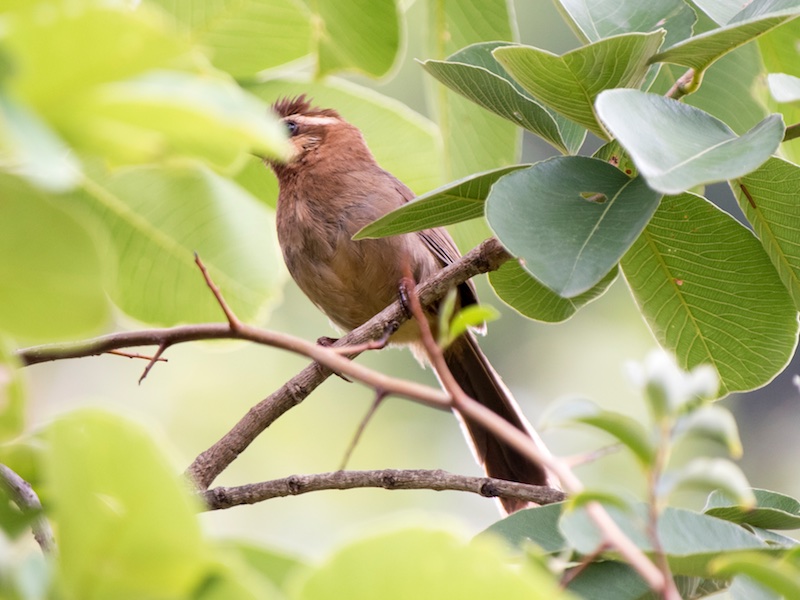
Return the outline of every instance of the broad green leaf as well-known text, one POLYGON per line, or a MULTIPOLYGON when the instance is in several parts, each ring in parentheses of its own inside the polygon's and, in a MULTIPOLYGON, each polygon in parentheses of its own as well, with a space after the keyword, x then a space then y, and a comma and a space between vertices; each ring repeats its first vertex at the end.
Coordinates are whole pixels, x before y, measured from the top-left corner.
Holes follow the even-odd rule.
POLYGON ((396 209, 360 230, 352 239, 358 239, 384 237, 452 224, 471 219, 483 217, 486 198, 495 182, 503 176, 513 171, 528 167, 530 165, 515 165, 469 176, 431 191, 396 209))
POLYGON ((203 168, 177 166, 169 168, 141 168, 122 170, 114 174, 97 172, 85 179, 81 192, 74 194, 72 200, 90 209, 109 233, 109 254, 116 259, 117 267, 108 290, 110 297, 124 312, 143 322, 162 325, 190 322, 219 321, 224 317, 194 262, 194 252, 198 253, 233 310, 243 320, 259 320, 277 296, 284 274, 275 241, 274 224, 271 214, 239 187, 203 168))
POLYGON ((216 545, 221 549, 236 556, 249 567, 280 588, 284 588, 294 575, 301 569, 305 568, 305 563, 298 558, 276 550, 270 549, 242 540, 225 540, 216 545))
POLYGON ((609 135, 600 122, 594 108, 594 100, 601 91, 612 88, 637 87, 642 83, 647 70, 648 58, 658 50, 664 38, 664 30, 647 34, 633 33, 607 38, 559 56, 544 50, 528 46, 513 46, 497 48, 493 53, 495 57, 514 79, 537 100, 588 129, 603 139, 609 139, 609 135))
POLYGON ((41 192, 20 180, 8 175, 0 175, 0 254, 3 258, 0 262, 0 330, 25 340, 54 340, 84 336, 96 332, 106 323, 109 316, 109 306, 102 287, 102 266, 97 242, 83 224, 41 192))
POLYGON ((98 154, 111 161, 126 163, 151 162, 177 155, 198 158, 221 169, 236 165, 248 152, 271 156, 284 156, 288 150, 284 129, 262 103, 226 79, 202 78, 179 72, 158 72, 122 82, 103 85, 75 100, 56 120, 57 126, 76 147, 98 154))
MULTIPOLYGON (((767 72, 772 73, 783 73, 796 77, 800 77, 800 46, 796 43, 800 36, 800 18, 772 31, 758 39, 758 46, 760 57, 767 72)), ((777 103, 767 97, 767 104, 771 110, 782 113, 786 124, 793 124, 800 122, 800 106, 797 102, 791 103, 777 103)), ((800 138, 781 144, 781 155, 796 164, 800 164, 800 138)))
POLYGON ((18 360, 14 357, 9 347, 11 344, 5 340, 3 335, 0 339, 0 442, 3 442, 20 434, 23 429, 25 418, 25 392, 23 382, 19 368, 18 360))
POLYGON ((548 574, 528 567, 512 568, 504 551, 494 540, 480 539, 467 545, 451 533, 418 528, 402 530, 356 541, 341 549, 312 573, 301 588, 297 597, 301 600, 344 598, 351 600, 364 600, 379 597, 384 600, 419 598, 456 598, 467 600, 495 597, 507 599, 550 600, 573 597, 559 589, 556 581, 548 574))
POLYGON ((497 270, 489 273, 488 279, 498 297, 521 314, 533 320, 554 323, 565 321, 585 305, 600 297, 617 277, 618 269, 614 268, 596 285, 586 292, 572 298, 563 298, 538 281, 521 266, 518 261, 512 260, 507 262, 497 270))
POLYGON ((723 25, 727 23, 737 14, 741 11, 743 3, 738 0, 692 0, 693 3, 718 24, 723 25))
MULTIPOLYGON (((687 510, 668 507, 660 515, 657 528, 659 540, 674 574, 701 576, 710 576, 710 563, 722 553, 733 556, 739 553, 766 548, 766 544, 737 525, 687 510)), ((582 508, 563 515, 560 524, 561 530, 572 547, 582 554, 589 555, 594 553, 602 542, 602 534, 582 508)), ((641 549, 649 554, 653 552, 653 545, 646 528, 647 507, 642 504, 635 513, 611 507, 606 508, 610 515, 627 537, 641 549)))
POLYGON ((727 459, 701 457, 692 460, 684 466, 665 474, 659 486, 662 494, 666 496, 678 490, 697 490, 708 493, 717 490, 734 499, 736 503, 748 509, 756 505, 756 500, 746 477, 739 467, 727 459))
POLYGON ((773 590, 786 599, 800 597, 800 568, 788 561, 774 558, 761 553, 753 553, 739 555, 724 555, 720 557, 711 564, 713 572, 718 576, 727 577, 734 575, 745 575, 765 587, 773 590))
POLYGON ((663 27, 666 31, 665 44, 671 45, 692 35, 692 28, 696 20, 696 16, 692 8, 682 0, 666 0, 658 2, 620 2, 616 0, 602 0, 591 2, 580 0, 557 0, 585 42, 595 42, 615 35, 636 32, 650 32, 663 27))
POLYGON ((400 46, 400 27, 398 9, 394 0, 316 0, 310 4, 318 21, 317 30, 318 75, 323 75, 340 70, 357 70, 374 77, 383 76, 391 69, 400 46))
POLYGON ((471 305, 457 312, 450 324, 448 339, 445 343, 446 346, 471 328, 480 328, 485 324, 498 319, 501 315, 496 309, 489 305, 479 305, 471 305))
POLYGON ((48 191, 57 192, 69 189, 76 184, 80 176, 80 163, 68 150, 65 144, 54 131, 36 115, 8 95, 0 93, 0 164, 5 171, 17 174, 36 186, 48 191))
POLYGON ((768 76, 768 83, 770 91, 774 99, 780 103, 784 103, 800 101, 800 78, 783 73, 770 73, 768 76))
POLYGON ((733 503, 730 498, 719 492, 712 493, 708 498, 704 512, 712 516, 729 521, 766 529, 793 530, 800 528, 800 503, 797 499, 780 493, 762 489, 753 489, 756 501, 755 507, 747 509, 733 503))
POLYGON ((164 15, 145 4, 131 11, 120 3, 80 3, 72 10, 67 2, 47 5, 48 18, 37 18, 41 11, 25 11, 13 16, 5 29, 3 43, 15 62, 14 74, 8 79, 8 86, 18 99, 27 101, 44 117, 63 112, 63 102, 101 83, 123 80, 148 70, 165 66, 171 60, 188 51, 188 45, 180 40, 164 15))
POLYGON ((60 418, 48 426, 46 462, 53 517, 57 532, 59 576, 68 596, 85 600, 188 597, 200 584, 209 558, 195 514, 198 506, 146 431, 108 413, 94 410, 81 410, 60 418))
MULTIPOLYGON (((362 87, 339 79, 327 78, 322 83, 299 79, 277 79, 247 87, 249 91, 270 103, 284 96, 307 94, 315 105, 336 109, 342 116, 361 130, 372 152, 380 165, 406 184, 417 194, 429 191, 442 183, 442 158, 438 132, 434 124, 398 101, 362 87)), ((259 186, 267 192, 277 194, 277 184, 269 169, 263 167, 263 180, 259 186)))
POLYGON ((630 450, 642 466, 646 468, 651 465, 655 456, 655 449, 650 435, 643 425, 631 417, 617 412, 603 410, 593 402, 584 399, 571 402, 571 410, 568 419, 570 421, 589 425, 607 433, 614 437, 616 442, 620 443, 630 450))
POLYGON ((310 52, 311 32, 310 13, 301 1, 289 0, 241 0, 234 2, 215 0, 200 3, 193 0, 150 0, 172 14, 180 24, 184 34, 192 43, 208 49, 215 66, 238 77, 252 76, 261 71, 300 58, 310 52))
POLYGON ((510 79, 491 54, 495 48, 509 46, 511 42, 489 42, 471 45, 449 57, 445 61, 429 60, 422 63, 423 67, 443 84, 484 108, 538 135, 565 154, 573 154, 578 151, 585 137, 585 131, 563 117, 546 109, 530 97, 520 86, 510 79))
POLYGON ((546 505, 518 511, 501 520, 496 522, 479 534, 478 539, 482 537, 498 536, 502 539, 511 547, 517 549, 522 549, 531 541, 548 554, 556 554, 562 552, 568 548, 566 541, 559 529, 558 525, 564 506, 563 502, 546 505))
POLYGON ((664 51, 650 58, 650 63, 667 62, 693 68, 698 72, 702 72, 723 55, 737 48, 800 15, 800 7, 795 0, 754 0, 749 6, 733 17, 727 25, 693 37, 673 45, 664 51))
POLYGON ((583 565, 575 577, 568 582, 567 589, 577 594, 583 598, 594 600, 652 600, 652 593, 648 585, 636 572, 632 567, 624 563, 608 560, 583 565))
POLYGON ((635 90, 608 90, 597 98, 597 110, 608 128, 631 156, 640 173, 651 187, 665 194, 676 194, 698 185, 738 177, 748 173, 764 163, 778 147, 783 136, 784 128, 780 115, 771 115, 743 135, 739 137, 725 124, 707 113, 672 99, 635 90), (649 143, 658 138, 658 144, 649 143))
POLYGON ((731 188, 748 221, 752 224, 773 265, 792 297, 796 307, 800 309, 800 249, 797 244, 797 238, 800 233, 800 207, 796 201, 800 191, 800 167, 792 163, 773 157, 758 169, 748 175, 730 183, 731 188))
POLYGON ((694 411, 679 421, 674 433, 687 437, 709 440, 721 445, 731 457, 737 459, 742 456, 743 450, 738 428, 733 414, 727 409, 718 405, 709 405, 694 411))
MULTIPOLYGON (((502 167, 517 162, 520 149, 521 131, 503 118, 490 113, 466 99, 442 87, 436 86, 434 94, 437 118, 444 144, 445 177, 449 180, 465 177, 476 172, 502 167)), ((513 9, 509 0, 442 0, 428 3, 428 57, 437 60, 442 60, 465 47, 480 42, 501 41, 514 41, 516 34, 513 21, 513 9)))
POLYGON ((754 236, 731 217, 701 197, 687 193, 677 196, 666 196, 645 230, 621 261, 623 272, 643 316, 661 345, 676 355, 679 365, 686 370, 708 362, 717 372, 720 380, 720 396, 735 391, 754 389, 767 383, 782 370, 794 352, 798 327, 795 307, 763 249, 754 236))
POLYGON ((731 600, 785 600, 785 597, 761 585, 745 575, 738 575, 733 578, 732 583, 728 589, 731 600))
POLYGON ((575 156, 554 158, 505 176, 495 183, 487 199, 487 218, 492 228, 511 253, 523 260, 523 267, 546 286, 563 297, 568 298, 580 295, 597 285, 614 267, 645 226, 658 205, 660 195, 648 188, 641 178, 631 179, 610 164, 596 159, 575 156))

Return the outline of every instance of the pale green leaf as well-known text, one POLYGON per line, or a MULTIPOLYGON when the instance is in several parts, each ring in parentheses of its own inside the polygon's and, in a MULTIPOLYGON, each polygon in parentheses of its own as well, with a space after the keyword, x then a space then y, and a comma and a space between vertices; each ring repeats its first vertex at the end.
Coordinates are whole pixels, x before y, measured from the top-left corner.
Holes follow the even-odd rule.
POLYGON ((757 488, 753 490, 756 501, 755 507, 746 508, 733 503, 730 498, 719 492, 712 493, 708 498, 704 512, 712 516, 729 521, 766 529, 793 530, 800 528, 800 502, 795 498, 776 492, 757 488))
MULTIPOLYGON (((657 528, 659 541, 674 574, 705 576, 710 574, 710 563, 722 553, 730 555, 765 548, 764 542, 735 524, 687 510, 668 507, 660 515, 657 528)), ((587 555, 593 554, 603 541, 603 534, 589 518, 583 508, 564 515, 560 522, 561 530, 570 544, 581 553, 587 555)), ((635 513, 611 507, 606 508, 611 517, 634 544, 647 553, 653 553, 652 541, 643 525, 647 518, 647 507, 642 504, 635 513)))
POLYGON ((124 163, 151 162, 177 155, 198 158, 220 169, 236 165, 248 152, 269 156, 284 156, 289 151, 284 128, 262 103, 225 78, 200 78, 186 73, 161 71, 121 82, 100 86, 75 101, 56 121, 60 129, 75 146, 102 156, 111 161, 124 163))
POLYGON ((531 541, 547 553, 555 554, 568 550, 568 544, 559 529, 558 523, 564 508, 564 502, 551 504, 518 511, 496 522, 479 534, 478 538, 496 536, 502 538, 511 548, 522 549, 531 541))
POLYGON ((109 254, 116 259, 117 267, 108 290, 111 299, 125 312, 140 321, 160 325, 223 320, 224 316, 194 262, 194 252, 198 253, 232 309, 244 321, 260 320, 277 297, 284 274, 275 239, 274 223, 271 213, 239 187, 203 168, 174 166, 169 168, 136 168, 108 174, 97 171, 84 181, 81 193, 74 193, 73 200, 90 209, 109 234, 109 254))
POLYGON ((773 97, 777 102, 782 103, 796 102, 800 100, 800 77, 797 77, 783 73, 770 73, 768 76, 768 83, 770 91, 773 97))
POLYGON ((597 98, 597 110, 608 128, 630 155, 642 176, 646 178, 649 185, 665 194, 676 194, 702 184, 739 177, 752 171, 765 162, 778 147, 783 136, 784 128, 780 115, 772 115, 739 137, 725 124, 705 112, 672 99, 635 90, 608 90, 597 98), (654 139, 659 139, 658 145, 650 142, 654 139))
POLYGON ((174 16, 191 42, 207 49, 215 66, 238 77, 252 76, 261 71, 300 58, 310 52, 311 32, 310 13, 303 3, 295 0, 240 0, 236 2, 217 0, 198 2, 194 0, 148 0, 157 4, 174 16))
POLYGON ((665 496, 679 490, 695 490, 705 492, 718 490, 746 509, 750 509, 756 505, 756 499, 746 477, 739 467, 727 459, 702 457, 693 459, 687 464, 679 469, 667 473, 660 484, 661 492, 665 496))
POLYGON ((796 307, 800 309, 800 248, 796 242, 800 233, 800 208, 796 200, 800 193, 800 167, 792 163, 773 157, 757 170, 738 180, 730 183, 731 188, 738 201, 740 207, 751 224, 765 249, 773 265, 792 297, 796 307))
POLYGON ((586 132, 555 112, 551 113, 534 100, 508 76, 490 53, 496 48, 511 45, 510 41, 473 44, 451 56, 445 61, 428 60, 421 64, 427 71, 445 85, 484 108, 532 132, 550 143, 563 153, 574 154, 581 146, 586 132))
POLYGON ((375 237, 382 237, 447 225, 471 219, 483 217, 485 201, 493 184, 505 174, 527 167, 529 165, 514 165, 469 176, 436 189, 421 196, 382 217, 358 232, 352 239, 361 239, 375 237))
POLYGON ((609 560, 580 565, 586 567, 577 570, 574 578, 569 581, 567 589, 579 595, 583 598, 590 598, 594 600, 652 600, 650 588, 632 567, 626 564, 609 560))
POLYGON ((316 0, 310 4, 319 23, 317 32, 318 74, 323 75, 340 70, 357 70, 374 77, 383 76, 391 69, 400 47, 400 27, 398 10, 394 0, 316 0))
POLYGON ((533 277, 515 260, 507 262, 497 270, 489 273, 489 281, 499 298, 524 316, 534 320, 552 323, 565 321, 585 305, 600 297, 617 277, 618 269, 614 268, 596 285, 582 294, 571 298, 563 298, 533 277))
POLYGON ((684 418, 680 420, 675 433, 687 437, 709 440, 721 445, 728 453, 732 457, 737 459, 741 457, 743 450, 738 428, 733 414, 727 409, 717 405, 709 405, 692 412, 684 418))
POLYGON ((102 287, 103 279, 99 247, 90 232, 77 219, 40 191, 9 175, 0 175, 0 254, 3 258, 0 262, 0 330, 22 339, 51 341, 96 333, 109 319, 109 306, 102 287))
POLYGON ((707 362, 718 372, 721 396, 733 391, 754 389, 767 383, 784 368, 795 348, 798 328, 796 309, 758 240, 731 217, 701 197, 689 193, 665 197, 646 229, 621 261, 623 272, 643 316, 661 345, 675 354, 681 367, 687 370, 707 362))
POLYGON ((729 577, 733 575, 745 575, 769 589, 774 590, 783 598, 787 599, 800 597, 800 568, 796 565, 789 561, 777 559, 762 553, 748 553, 743 555, 725 555, 721 556, 711 564, 714 574, 721 577, 729 577))
POLYGON ((458 311, 450 323, 449 336, 450 343, 471 328, 478 328, 489 322, 493 321, 499 318, 500 314, 496 309, 489 305, 471 305, 458 311))
POLYGON ((492 53, 514 79, 538 101, 587 128, 603 139, 609 139, 608 133, 600 123, 594 107, 594 100, 600 92, 611 88, 638 87, 643 81, 647 70, 648 58, 658 50, 664 38, 664 30, 647 34, 635 33, 607 38, 559 56, 544 50, 528 46, 512 46, 498 48, 492 53))
POLYGON ((333 598, 346 598, 350 600, 372 600, 378 596, 383 600, 406 600, 410 598, 456 598, 467 600, 495 597, 507 599, 550 600, 573 597, 559 589, 556 580, 543 571, 533 570, 530 566, 512 567, 504 550, 494 540, 486 539, 475 540, 468 545, 448 532, 419 529, 401 530, 356 541, 342 548, 307 578, 298 595, 299 600, 317 600, 333 598))
POLYGON ((664 44, 671 45, 692 35, 692 28, 696 20, 696 15, 690 6, 682 0, 664 0, 657 2, 645 2, 610 0, 596 0, 590 3, 583 0, 557 0, 585 41, 592 42, 619 34, 638 32, 649 32, 663 27, 667 32, 664 44))
MULTIPOLYGON (((428 191, 442 184, 442 163, 441 146, 436 126, 432 122, 413 111, 400 102, 363 87, 339 79, 327 78, 322 82, 314 82, 303 79, 277 79, 247 87, 249 91, 270 103, 284 96, 307 94, 316 106, 336 109, 342 116, 361 130, 378 163, 418 194, 428 191)), ((278 191, 270 170, 264 167, 264 180, 260 185, 263 189, 278 191)))
POLYGON ((695 5, 718 24, 723 25, 729 22, 735 15, 741 11, 743 3, 739 0, 692 0, 695 5))
POLYGON ((25 420, 26 405, 25 400, 25 391, 18 361, 13 355, 9 344, 3 335, 0 339, 0 442, 5 442, 9 439, 17 436, 22 432, 25 420))
POLYGON ((575 156, 554 158, 505 176, 494 184, 487 200, 486 214, 491 227, 511 253, 523 260, 522 266, 538 280, 563 297, 568 298, 580 295, 594 287, 609 273, 642 230, 658 205, 660 195, 647 187, 641 178, 631 179, 610 164, 596 159, 575 156))
POLYGON ((48 427, 45 460, 54 519, 58 533, 58 569, 65 592, 70 596, 87 600, 186 597, 201 583, 208 558, 208 550, 202 540, 195 513, 199 507, 145 430, 108 413, 84 409, 61 417, 48 427))
POLYGON ((666 62, 686 66, 701 72, 725 54, 737 48, 800 15, 800 8, 796 0, 754 0, 749 6, 733 17, 727 25, 693 37, 673 45, 666 50, 650 58, 650 62, 666 62))
POLYGON ((80 176, 80 163, 69 151, 66 145, 53 130, 36 115, 24 106, 5 94, 0 93, 0 167, 5 171, 14 173, 40 188, 48 191, 57 192, 69 189, 76 184, 80 176))

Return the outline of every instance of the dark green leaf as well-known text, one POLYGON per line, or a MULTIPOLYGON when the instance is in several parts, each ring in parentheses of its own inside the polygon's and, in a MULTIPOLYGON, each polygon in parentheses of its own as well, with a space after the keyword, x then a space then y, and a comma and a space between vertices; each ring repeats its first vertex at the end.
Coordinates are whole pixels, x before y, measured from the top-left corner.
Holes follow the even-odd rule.
POLYGON ((719 492, 712 493, 708 498, 704 512, 715 517, 736 523, 742 523, 766 529, 793 530, 800 528, 800 502, 794 498, 780 493, 762 489, 753 489, 757 503, 754 508, 746 509, 733 503, 730 498, 719 492))
POLYGON ((482 532, 478 537, 499 536, 512 547, 522 549, 526 543, 532 542, 548 553, 553 554, 560 553, 568 548, 567 542, 559 529, 558 524, 564 506, 562 502, 518 511, 495 523, 482 532))

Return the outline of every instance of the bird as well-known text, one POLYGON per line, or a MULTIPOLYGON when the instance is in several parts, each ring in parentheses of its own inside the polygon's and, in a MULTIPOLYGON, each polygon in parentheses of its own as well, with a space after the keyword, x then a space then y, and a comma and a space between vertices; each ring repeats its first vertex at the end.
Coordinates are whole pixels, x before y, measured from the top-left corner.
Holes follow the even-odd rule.
MULTIPOLYGON (((359 129, 342 118, 336 109, 315 107, 305 95, 278 99, 271 108, 284 125, 291 147, 287 158, 265 160, 276 176, 279 187, 276 216, 277 236, 287 269, 301 290, 340 330, 350 331, 364 323, 397 299, 402 278, 410 272, 416 282, 422 282, 460 257, 454 241, 444 227, 383 238, 352 240, 353 235, 363 227, 415 198, 414 192, 378 164, 359 129)), ((443 350, 445 363, 464 392, 528 435, 545 454, 548 450, 522 413, 519 406, 478 345, 474 332, 468 331, 443 350)), ((489 477, 543 486, 558 487, 557 479, 550 471, 525 456, 474 421, 458 414, 476 457, 489 477)), ((418 324, 409 319, 390 336, 391 345, 408 345, 418 358, 424 356, 418 324)), ((457 286, 457 303, 461 308, 478 302, 473 282, 469 281, 457 286)), ((501 497, 501 509, 508 514, 530 506, 529 502, 501 497)), ((431 317, 431 326, 436 329, 436 319, 431 317)))

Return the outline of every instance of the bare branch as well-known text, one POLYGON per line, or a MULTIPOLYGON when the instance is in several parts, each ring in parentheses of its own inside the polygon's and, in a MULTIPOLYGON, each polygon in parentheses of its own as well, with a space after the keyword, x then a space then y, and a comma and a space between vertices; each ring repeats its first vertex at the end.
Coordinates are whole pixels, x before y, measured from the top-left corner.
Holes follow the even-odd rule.
POLYGON ((6 465, 0 464, 0 486, 6 490, 10 498, 18 507, 23 514, 36 515, 30 525, 35 539, 44 554, 53 554, 56 550, 55 539, 49 523, 42 513, 42 506, 38 497, 31 485, 6 465))
POLYGON ((547 504, 564 500, 564 493, 552 488, 483 477, 473 477, 453 474, 442 470, 380 470, 376 471, 341 471, 310 475, 294 475, 286 478, 233 487, 217 487, 201 493, 202 498, 209 510, 218 510, 246 504, 252 504, 270 499, 324 490, 340 490, 373 487, 392 490, 403 489, 423 489, 439 491, 449 490, 474 493, 486 497, 502 497, 515 498, 542 504, 547 504))

